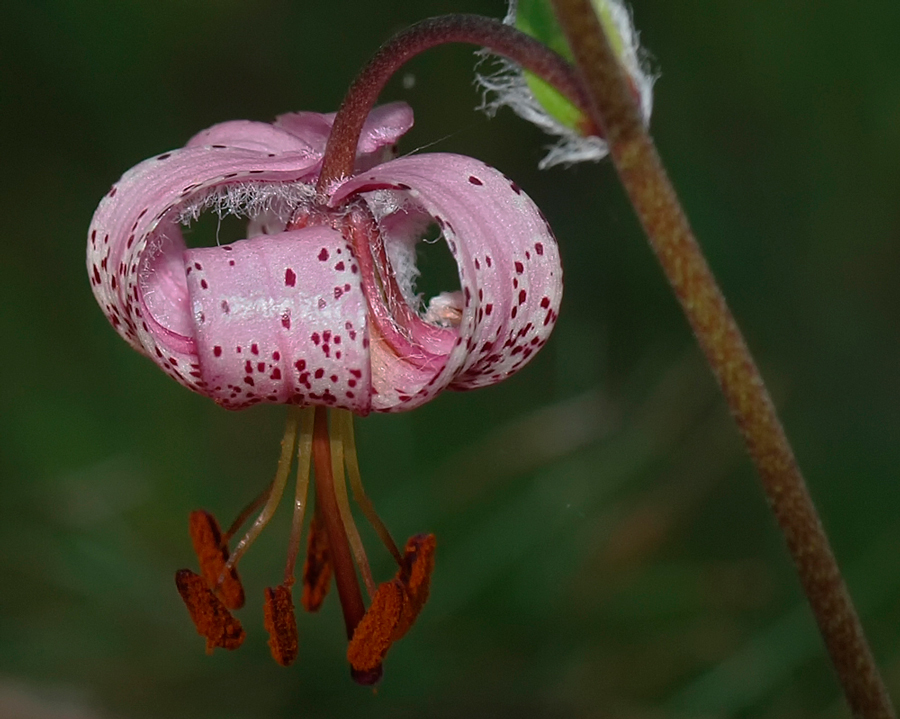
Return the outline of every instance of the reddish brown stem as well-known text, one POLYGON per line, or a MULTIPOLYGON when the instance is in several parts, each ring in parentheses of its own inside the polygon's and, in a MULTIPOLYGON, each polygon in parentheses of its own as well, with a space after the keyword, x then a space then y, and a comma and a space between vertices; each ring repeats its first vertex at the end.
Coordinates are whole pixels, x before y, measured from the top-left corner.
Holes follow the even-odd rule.
POLYGON ((588 100, 579 77, 566 60, 533 38, 496 20, 476 15, 457 14, 428 19, 415 24, 397 34, 381 47, 351 85, 336 116, 326 149, 317 189, 321 196, 334 181, 352 175, 358 140, 365 120, 387 81, 403 64, 416 55, 438 45, 454 42, 478 45, 514 61, 549 83, 586 114, 588 100))
POLYGON ((603 128, 619 175, 655 252, 718 381, 758 471, 764 491, 783 535, 854 716, 883 719, 896 716, 814 505, 765 385, 702 253, 650 137, 646 131, 624 75, 589 0, 551 0, 590 93, 590 114, 596 124, 603 128))
POLYGON ((342 608, 348 639, 352 638, 353 633, 365 613, 365 609, 350 548, 335 495, 326 408, 316 406, 315 413, 313 443, 313 458, 315 470, 315 482, 317 507, 323 522, 328 542, 329 555, 342 608))

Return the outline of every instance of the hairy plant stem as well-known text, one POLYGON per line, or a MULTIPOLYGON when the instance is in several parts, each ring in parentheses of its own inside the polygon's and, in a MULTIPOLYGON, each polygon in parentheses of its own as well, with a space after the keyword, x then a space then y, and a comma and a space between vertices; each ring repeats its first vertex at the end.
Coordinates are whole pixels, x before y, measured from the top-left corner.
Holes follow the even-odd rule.
POLYGON ((652 141, 644 127, 630 88, 589 0, 551 0, 582 74, 590 97, 589 112, 596 126, 603 128, 618 173, 653 248, 718 381, 758 471, 764 491, 781 530, 853 714, 858 717, 886 719, 896 716, 823 528, 765 385, 695 238, 652 141))
POLYGON ((380 48, 350 86, 338 111, 328 141, 316 190, 322 197, 332 183, 352 174, 358 140, 365 120, 390 77, 411 58, 424 51, 438 45, 457 42, 478 45, 514 61, 553 86, 587 116, 588 99, 579 76, 570 63, 538 41, 501 22, 477 15, 458 14, 431 18, 417 23, 395 35, 380 48))

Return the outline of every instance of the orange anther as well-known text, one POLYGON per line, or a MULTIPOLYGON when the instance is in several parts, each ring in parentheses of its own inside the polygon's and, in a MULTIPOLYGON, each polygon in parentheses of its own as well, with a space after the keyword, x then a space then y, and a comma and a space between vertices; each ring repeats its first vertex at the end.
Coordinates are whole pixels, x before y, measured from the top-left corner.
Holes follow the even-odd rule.
POLYGON ((320 608, 329 589, 332 572, 326 533, 316 517, 312 518, 309 529, 307 555, 303 572, 303 591, 301 599, 302 606, 309 612, 315 612, 320 608))
POLYGON ((367 676, 377 671, 393 641, 392 636, 399 620, 404 605, 404 590, 396 579, 379 585, 368 610, 356 628, 347 649, 347 657, 355 676, 367 676))
POLYGON ((229 557, 228 548, 222 540, 221 530, 214 516, 206 511, 193 511, 189 518, 189 530, 195 553, 198 558, 201 573, 209 588, 214 590, 226 607, 233 610, 241 608, 245 602, 244 592, 235 568, 225 573, 221 586, 217 586, 229 557))
POLYGON ((431 575, 434 568, 434 557, 436 542, 434 535, 421 534, 410 538, 406 544, 402 563, 395 580, 403 587, 405 599, 400 617, 391 638, 396 641, 403 637, 414 622, 429 596, 431 575))
POLYGON ((245 637, 245 633, 239 621, 233 617, 225 606, 212 592, 203 577, 187 569, 182 569, 175 574, 176 586, 190 614, 198 633, 205 637, 207 641, 206 647, 207 653, 211 653, 217 647, 233 650, 241 645, 245 637))
POLYGON ((283 585, 279 585, 273 589, 265 588, 264 617, 265 627, 270 636, 268 643, 273 657, 277 663, 283 666, 289 666, 296 658, 298 651, 298 635, 291 592, 289 588, 283 585))

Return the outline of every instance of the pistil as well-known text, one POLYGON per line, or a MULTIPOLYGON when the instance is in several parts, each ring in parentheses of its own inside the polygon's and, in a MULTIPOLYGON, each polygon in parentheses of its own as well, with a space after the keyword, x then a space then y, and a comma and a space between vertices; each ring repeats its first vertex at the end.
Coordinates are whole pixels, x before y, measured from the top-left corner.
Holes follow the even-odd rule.
POLYGON ((331 415, 331 426, 330 445, 333 483, 337 505, 339 509, 342 522, 357 566, 361 574, 370 598, 374 596, 376 589, 369 562, 357 527, 353 518, 348 496, 344 470, 344 447, 341 434, 335 430, 336 415, 333 409, 331 415))
POLYGON ((349 544, 335 494, 327 416, 327 409, 316 406, 312 450, 315 467, 315 481, 317 505, 320 511, 328 545, 331 562, 341 603, 348 640, 351 636, 365 613, 365 609, 356 574, 349 544))

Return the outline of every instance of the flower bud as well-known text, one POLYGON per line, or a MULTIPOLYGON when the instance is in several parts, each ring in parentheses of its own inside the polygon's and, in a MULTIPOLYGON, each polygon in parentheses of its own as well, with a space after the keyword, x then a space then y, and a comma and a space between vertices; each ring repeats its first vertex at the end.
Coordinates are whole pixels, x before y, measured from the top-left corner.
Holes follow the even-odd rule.
MULTIPOLYGON (((596 131, 590 120, 555 88, 507 59, 498 57, 499 70, 491 75, 477 75, 476 80, 484 91, 484 99, 480 108, 492 116, 500 107, 508 106, 517 114, 559 139, 539 165, 542 170, 558 164, 568 165, 579 162, 601 160, 609 151, 604 139, 592 133, 596 131)), ((649 123, 652 105, 652 87, 655 77, 648 69, 645 54, 638 44, 638 34, 633 26, 630 10, 619 0, 591 0, 598 18, 628 77, 645 122, 649 123)), ((537 39, 569 60, 573 60, 573 56, 548 0, 510 0, 510 7, 504 22, 537 39)))

